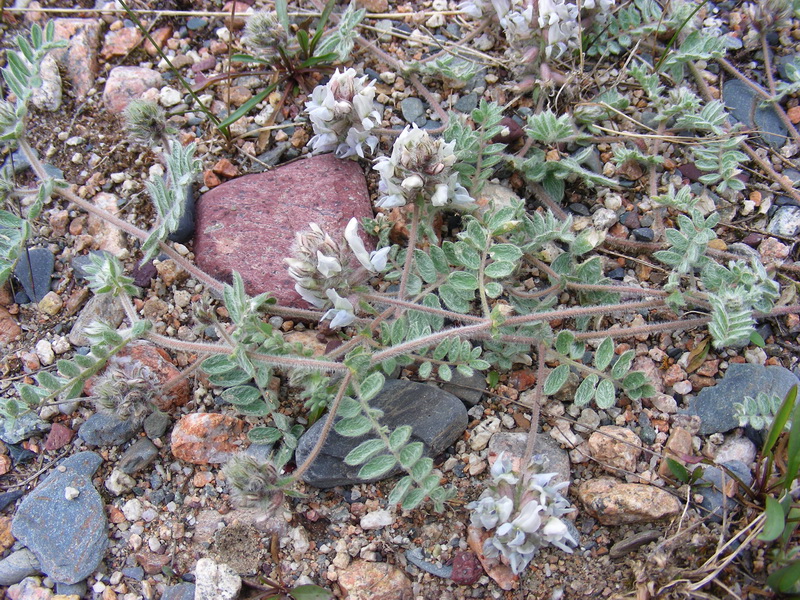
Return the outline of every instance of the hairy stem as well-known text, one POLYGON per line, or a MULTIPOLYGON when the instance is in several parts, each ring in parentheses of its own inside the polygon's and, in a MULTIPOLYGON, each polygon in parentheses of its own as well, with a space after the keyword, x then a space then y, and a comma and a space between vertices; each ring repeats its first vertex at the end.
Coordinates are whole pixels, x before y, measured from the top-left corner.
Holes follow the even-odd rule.
POLYGON ((537 371, 537 379, 532 401, 531 406, 531 413, 530 428, 527 439, 525 451, 520 468, 524 470, 530 462, 532 458, 538 431, 538 424, 542 398, 543 398, 543 389, 545 377, 545 353, 546 351, 544 343, 540 342, 537 346, 537 356, 538 360, 537 371))

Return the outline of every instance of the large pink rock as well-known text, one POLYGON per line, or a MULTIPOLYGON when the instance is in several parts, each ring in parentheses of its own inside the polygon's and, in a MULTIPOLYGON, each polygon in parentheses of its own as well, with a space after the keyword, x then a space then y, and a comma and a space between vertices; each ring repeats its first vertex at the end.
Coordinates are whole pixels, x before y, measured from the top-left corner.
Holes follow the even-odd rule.
POLYGON ((178 422, 173 430, 171 438, 171 450, 175 458, 189 463, 201 465, 212 463, 219 464, 226 462, 232 454, 244 448, 245 437, 244 432, 245 422, 237 418, 217 413, 194 413, 183 416, 178 422))
POLYGON ((195 253, 198 265, 216 278, 229 282, 234 269, 241 275, 250 294, 271 292, 281 305, 309 307, 294 290, 294 281, 289 277, 284 259, 290 255, 296 232, 308 229, 310 223, 315 222, 337 242, 341 239, 349 219, 373 216, 366 181, 361 167, 354 161, 338 159, 330 153, 288 164, 268 172, 244 176, 221 185, 203 195, 198 202, 195 253))
POLYGON ((123 112, 131 101, 138 99, 150 88, 160 88, 163 84, 163 78, 159 72, 143 67, 134 67, 120 66, 112 69, 109 74, 103 93, 103 101, 106 108, 109 112, 117 114, 123 112))
POLYGON ((98 70, 97 49, 99 44, 100 30, 100 20, 76 18, 60 18, 55 20, 55 40, 68 40, 67 47, 54 50, 50 53, 65 69, 68 77, 72 84, 72 89, 77 100, 82 103, 87 97, 89 92, 94 85, 98 70))

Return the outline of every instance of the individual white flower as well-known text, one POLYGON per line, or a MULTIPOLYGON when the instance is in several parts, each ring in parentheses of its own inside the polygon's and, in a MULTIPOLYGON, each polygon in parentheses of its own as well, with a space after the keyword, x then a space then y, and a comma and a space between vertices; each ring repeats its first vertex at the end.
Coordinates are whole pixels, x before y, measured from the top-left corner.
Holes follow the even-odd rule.
POLYGON ((492 465, 490 469, 490 474, 496 483, 505 482, 511 485, 515 484, 520 480, 513 471, 513 466, 511 460, 505 456, 505 452, 501 452, 492 465))
POLYGON ((346 326, 354 322, 355 317, 353 304, 345 298, 342 298, 333 288, 326 290, 327 297, 333 304, 333 308, 328 310, 323 317, 323 320, 330 320, 329 328, 333 329, 346 326))
POLYGON ((348 223, 345 230, 345 238, 350 248, 361 265, 369 271, 374 273, 383 271, 386 266, 388 254, 392 247, 387 247, 371 252, 367 251, 363 242, 358 234, 358 224, 357 220, 354 216, 348 223))
POLYGON ((326 85, 319 85, 312 92, 311 99, 306 105, 315 134, 308 143, 314 153, 334 151, 341 158, 357 155, 364 158, 364 145, 373 153, 379 138, 369 132, 380 123, 381 118, 373 104, 375 89, 373 82, 367 83, 368 76, 358 78, 355 70, 350 68, 341 72, 337 69, 326 85))
POLYGON ((456 160, 455 151, 455 142, 446 142, 440 138, 432 138, 428 132, 413 125, 405 128, 394 143, 391 156, 378 158, 373 168, 380 174, 379 190, 381 194, 376 206, 383 208, 392 208, 416 201, 420 194, 426 199, 430 200, 433 206, 440 207, 450 203, 457 204, 466 204, 474 202, 467 191, 458 181, 458 174, 453 171, 452 167, 456 160))
POLYGON ((317 256, 318 260, 317 267, 320 273, 325 277, 329 277, 336 273, 341 272, 342 267, 338 260, 334 257, 330 257, 323 255, 321 251, 317 250, 317 256))
POLYGON ((541 525, 541 520, 540 513, 544 510, 544 506, 531 502, 524 506, 520 512, 519 516, 514 519, 513 524, 516 527, 520 530, 528 533, 532 533, 539 529, 541 525))

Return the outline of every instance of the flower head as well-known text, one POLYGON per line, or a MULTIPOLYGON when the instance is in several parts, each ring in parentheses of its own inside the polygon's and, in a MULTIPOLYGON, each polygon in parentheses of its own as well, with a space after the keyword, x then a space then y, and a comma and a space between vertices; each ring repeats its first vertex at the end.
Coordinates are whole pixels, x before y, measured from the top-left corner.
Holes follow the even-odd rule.
POLYGON ((363 158, 365 144, 371 153, 377 145, 379 139, 369 131, 380 124, 381 117, 373 105, 375 90, 373 82, 366 83, 367 76, 358 78, 355 70, 351 68, 341 72, 337 69, 327 84, 318 86, 312 92, 311 100, 307 102, 306 106, 315 134, 309 142, 313 153, 335 151, 336 155, 341 158, 357 155, 363 158))
POLYGON ((278 48, 285 45, 288 41, 288 34, 274 11, 260 11, 254 13, 247 21, 243 38, 245 44, 263 56, 268 58, 278 56, 278 48))
POLYGON ((377 159, 374 168, 381 176, 379 190, 382 195, 376 206, 387 208, 404 205, 408 202, 416 200, 419 194, 430 200, 433 205, 439 207, 449 203, 458 204, 468 204, 474 202, 467 191, 458 181, 458 174, 451 169, 457 158, 454 153, 455 141, 447 143, 441 138, 432 138, 428 132, 415 126, 407 126, 395 141, 391 157, 381 157, 377 159))
POLYGON ((274 513, 282 505, 284 498, 284 493, 278 485, 278 476, 276 468, 270 462, 263 462, 243 452, 240 452, 232 456, 223 468, 223 472, 230 486, 232 495, 236 503, 242 507, 258 507, 268 514, 274 513))

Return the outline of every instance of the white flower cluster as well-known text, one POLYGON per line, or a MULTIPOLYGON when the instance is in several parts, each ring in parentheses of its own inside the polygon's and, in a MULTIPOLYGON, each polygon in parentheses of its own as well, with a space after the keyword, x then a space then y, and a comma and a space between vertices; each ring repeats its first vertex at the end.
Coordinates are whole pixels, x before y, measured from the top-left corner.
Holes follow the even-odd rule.
MULTIPOLYGON (((354 307, 352 302, 338 293, 341 292, 347 295, 352 287, 351 277, 355 272, 351 266, 352 256, 347 252, 342 244, 337 243, 316 224, 311 222, 309 231, 298 233, 293 250, 294 257, 285 259, 289 266, 289 275, 296 281, 295 288, 304 300, 318 308, 332 307, 323 315, 323 320, 331 320, 329 327, 334 328, 347 326, 355 320, 354 307)), ((357 218, 351 218, 345 230, 344 237, 349 249, 363 268, 370 273, 380 272, 385 269, 390 246, 369 253, 358 233, 357 218)))
MULTIPOLYGON (((546 41, 545 52, 547 57, 561 55, 568 47, 575 48, 579 47, 579 38, 580 32, 579 21, 581 17, 577 4, 564 0, 538 0, 538 14, 534 13, 533 3, 526 0, 466 0, 459 5, 459 9, 476 18, 480 18, 492 8, 503 28, 508 42, 513 46, 519 46, 538 35, 546 41)), ((581 11, 595 11, 595 18, 603 21, 616 0, 584 0, 581 4, 581 11)))
POLYGON ((484 554, 490 558, 504 557, 515 574, 522 573, 540 548, 549 544, 555 546, 568 553, 578 544, 562 516, 574 510, 560 493, 566 482, 554 485, 548 485, 556 473, 541 473, 527 472, 521 476, 512 471, 511 462, 501 453, 490 470, 495 483, 486 490, 478 501, 471 502, 467 507, 472 510, 471 521, 473 526, 494 531, 494 535, 484 542, 484 554))
POLYGON ((311 98, 306 104, 315 134, 308 143, 314 153, 334 151, 337 157, 344 158, 355 155, 364 158, 364 144, 373 152, 379 140, 370 130, 380 124, 381 118, 373 103, 375 88, 372 82, 367 83, 367 76, 358 78, 355 70, 350 68, 340 73, 338 68, 327 84, 318 86, 313 90, 311 98))
POLYGON ((466 189, 458 181, 458 174, 451 169, 456 160, 454 152, 455 142, 446 143, 441 138, 435 139, 415 125, 406 127, 394 143, 391 157, 382 156, 377 159, 374 167, 380 174, 379 190, 382 194, 376 205, 383 208, 390 208, 405 205, 408 201, 413 202, 420 193, 435 206, 440 207, 450 203, 462 205, 474 202, 466 189))

